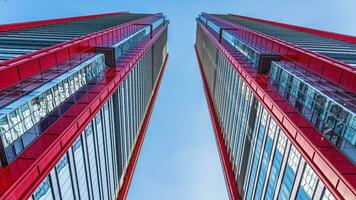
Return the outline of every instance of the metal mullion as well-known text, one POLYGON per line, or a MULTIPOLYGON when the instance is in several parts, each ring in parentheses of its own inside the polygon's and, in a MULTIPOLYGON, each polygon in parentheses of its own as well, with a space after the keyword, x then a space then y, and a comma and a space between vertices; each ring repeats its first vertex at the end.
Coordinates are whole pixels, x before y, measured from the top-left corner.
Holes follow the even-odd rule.
POLYGON ((103 189, 102 180, 98 177, 101 177, 101 170, 99 150, 98 143, 98 136, 95 119, 95 115, 92 121, 91 120, 92 126, 92 128, 91 126, 93 133, 92 131, 93 137, 94 151, 96 159, 94 160, 96 160, 95 165, 96 163, 96 172, 98 179, 98 189, 100 194, 98 195, 102 198, 104 194, 103 193, 103 189))
POLYGON ((115 194, 116 188, 118 184, 118 170, 117 172, 118 167, 117 148, 117 138, 116 140, 117 135, 115 131, 115 126, 117 121, 115 120, 114 115, 114 98, 118 97, 115 95, 117 94, 116 92, 110 97, 109 102, 109 107, 108 109, 109 117, 110 133, 110 137, 112 149, 112 157, 113 175, 114 176, 113 179, 114 189, 113 193, 115 194))
POLYGON ((136 110, 137 104, 137 100, 136 102, 137 97, 136 78, 136 72, 137 64, 136 64, 133 69, 132 72, 133 73, 132 76, 133 76, 132 81, 133 85, 132 83, 133 97, 133 113, 134 135, 135 140, 136 142, 137 130, 137 108, 136 110))
MULTIPOLYGON (((248 130, 250 129, 249 124, 250 119, 251 115, 251 109, 254 103, 253 99, 254 99, 253 93, 248 89, 249 93, 249 98, 247 110, 247 114, 248 116, 245 122, 245 130, 243 131, 243 135, 242 139, 243 139, 242 143, 241 156, 242 156, 243 156, 245 151, 244 147, 245 147, 246 140, 248 136, 249 131, 248 130)), ((238 170, 237 169, 239 175, 241 172, 241 167, 243 162, 242 161, 239 163, 238 170)), ((243 158, 241 157, 240 161, 243 158)))
POLYGON ((225 135, 225 144, 228 144, 228 140, 227 133, 228 135, 229 120, 228 120, 230 115, 232 114, 230 113, 231 107, 231 103, 232 99, 231 97, 232 89, 234 78, 232 69, 228 65, 229 69, 229 81, 227 89, 227 94, 226 109, 224 119, 223 119, 225 130, 224 129, 225 135))
POLYGON ((232 136, 233 118, 235 113, 234 112, 236 100, 235 90, 236 88, 235 86, 237 81, 238 81, 236 76, 234 76, 234 72, 232 70, 232 79, 230 97, 229 109, 228 114, 228 118, 226 119, 227 123, 226 137, 227 143, 227 151, 230 152, 231 134, 232 136))
POLYGON ((253 186, 252 194, 251 197, 254 198, 256 192, 258 181, 258 180, 260 173, 262 163, 263 159, 263 155, 265 150, 266 145, 266 141, 268 136, 269 129, 271 121, 271 117, 265 109, 266 114, 267 112, 267 118, 264 133, 263 132, 264 136, 263 137, 261 149, 259 159, 257 166, 255 178, 253 186))
POLYGON ((225 66, 226 72, 224 80, 226 80, 226 84, 224 86, 223 100, 222 105, 223 103, 221 119, 221 124, 223 131, 224 134, 225 130, 225 125, 224 121, 225 119, 227 106, 228 96, 228 91, 230 80, 229 68, 226 61, 225 62, 225 66))
POLYGON ((125 107, 124 105, 125 113, 125 118, 126 132, 126 136, 128 147, 127 157, 129 161, 132 146, 131 129, 130 125, 129 106, 128 98, 129 83, 129 79, 128 74, 125 79, 124 97, 125 107))
POLYGON ((231 123, 231 128, 229 138, 229 142, 227 146, 229 146, 229 150, 228 151, 230 160, 234 161, 235 159, 233 155, 235 143, 236 133, 236 124, 238 116, 238 114, 236 113, 238 105, 239 105, 239 96, 240 98, 239 89, 239 80, 237 80, 236 83, 237 84, 235 88, 235 96, 236 96, 234 101, 233 108, 231 123))
POLYGON ((251 147, 249 156, 251 156, 250 159, 250 160, 247 164, 248 168, 247 166, 246 175, 247 179, 245 179, 244 188, 245 194, 244 192, 243 199, 247 199, 246 198, 248 192, 247 189, 252 186, 249 185, 251 175, 251 171, 253 166, 254 156, 256 148, 256 144, 258 139, 259 132, 259 128, 261 124, 262 117, 263 111, 263 107, 260 103, 257 109, 257 110, 257 112, 255 129, 253 132, 254 136, 254 140, 251 143, 251 147))
MULTIPOLYGON (((121 102, 121 116, 123 140, 124 154, 124 158, 123 173, 126 169, 127 164, 128 160, 128 154, 129 148, 127 134, 126 116, 125 101, 125 87, 126 83, 125 79, 121 84, 122 85, 121 90, 121 96, 120 94, 121 102)), ((121 174, 123 175, 125 174, 121 174)))
POLYGON ((138 89, 139 93, 138 92, 139 96, 139 121, 141 124, 141 120, 143 113, 143 88, 142 71, 142 66, 141 59, 138 63, 138 75, 139 91, 138 89))
POLYGON ((216 79, 217 83, 216 83, 217 85, 215 91, 215 100, 214 102, 215 106, 216 112, 219 116, 220 110, 219 111, 220 105, 221 92, 222 82, 222 73, 221 60, 218 61, 217 72, 216 79))
POLYGON ((234 159, 236 162, 237 158, 236 155, 237 153, 240 140, 240 136, 238 134, 239 129, 241 120, 242 120, 243 114, 243 112, 241 115, 242 109, 240 109, 241 105, 242 103, 243 105, 243 100, 242 98, 244 94, 243 93, 243 81, 240 79, 238 87, 238 102, 236 105, 236 117, 234 127, 234 137, 232 146, 233 152, 232 150, 231 155, 234 159))
POLYGON ((214 103, 216 106, 218 92, 217 91, 220 86, 220 79, 219 75, 220 77, 219 70, 219 66, 221 65, 219 65, 222 59, 225 59, 219 54, 221 54, 218 50, 219 57, 218 55, 218 60, 215 70, 215 77, 213 85, 214 85, 214 89, 213 92, 215 92, 211 95, 214 103))
POLYGON ((242 150, 244 138, 245 131, 246 129, 246 125, 248 122, 248 117, 250 113, 249 114, 248 106, 250 102, 247 102, 246 99, 248 95, 248 87, 245 83, 245 86, 244 95, 241 95, 241 100, 240 100, 242 104, 241 109, 241 118, 238 123, 238 132, 236 132, 236 135, 238 135, 238 141, 236 150, 237 150, 235 155, 236 161, 234 164, 233 169, 237 168, 240 164, 242 162, 241 157, 243 154, 242 150), (241 128, 244 127, 243 129, 241 128))
POLYGON ((130 72, 127 76, 127 105, 128 113, 127 111, 128 119, 129 130, 130 140, 130 146, 131 144, 130 151, 130 155, 131 153, 135 143, 133 133, 132 116, 132 90, 131 92, 132 86, 132 71, 130 71, 130 72))
MULTIPOLYGON (((111 135, 110 134, 110 129, 106 131, 106 124, 105 124, 107 119, 106 118, 104 105, 101 109, 101 120, 103 136, 103 147, 105 159, 104 160, 106 168, 105 171, 107 179, 106 178, 107 185, 107 189, 109 198, 110 198, 111 190, 111 182, 113 177, 111 177, 110 170, 111 169, 108 169, 113 167, 108 164, 110 164, 109 159, 109 152, 108 154, 109 149, 109 145, 107 139, 107 134, 111 135), (109 131, 109 133, 107 132, 108 131, 109 131)), ((110 98, 109 98, 106 102, 107 105, 110 98)), ((112 148, 110 144, 111 154, 112 152, 112 148)), ((108 108, 109 110, 109 107, 108 108)))
POLYGON ((225 144, 226 146, 226 120, 227 110, 229 106, 228 104, 229 100, 229 87, 231 80, 231 76, 229 68, 227 68, 226 87, 225 85, 224 101, 222 115, 221 120, 220 118, 221 124, 220 122, 223 131, 223 135, 225 144))
POLYGON ((223 132, 223 136, 225 144, 226 146, 227 142, 227 119, 226 119, 228 115, 228 109, 230 105, 229 106, 230 95, 229 97, 230 92, 231 76, 230 70, 228 68, 227 71, 227 82, 225 92, 225 99, 223 111, 223 114, 221 118, 221 125, 223 132))
MULTIPOLYGON (((303 177, 304 172, 306 168, 306 165, 308 165, 305 160, 304 160, 302 156, 301 156, 299 160, 299 164, 296 171, 294 180, 292 188, 290 195, 290 199, 296 199, 296 197, 301 181, 303 177)), ((315 191, 315 188, 314 189, 315 191)))
POLYGON ((123 177, 123 172, 125 168, 126 162, 125 163, 126 151, 126 146, 125 133, 125 129, 123 119, 124 121, 123 113, 124 115, 123 108, 123 104, 122 93, 123 83, 121 83, 118 89, 118 105, 119 127, 120 146, 121 150, 121 155, 118 156, 121 158, 121 168, 119 174, 120 174, 119 181, 120 182, 122 175, 123 177))
POLYGON ((265 197, 270 174, 271 172, 272 166, 273 164, 274 156, 277 150, 277 146, 279 138, 279 135, 281 131, 277 123, 276 122, 276 127, 277 129, 273 139, 273 143, 272 145, 271 152, 267 167, 265 179, 263 185, 261 194, 261 198, 264 199, 265 197))
POLYGON ((284 153, 280 170, 278 177, 274 194, 273 200, 277 200, 279 195, 280 189, 282 183, 286 168, 288 164, 288 161, 292 146, 291 142, 289 140, 287 136, 285 152, 284 153))
POLYGON ((223 63, 222 65, 223 60, 221 60, 220 59, 218 68, 219 74, 219 87, 217 91, 217 100, 216 102, 217 114, 219 118, 220 121, 221 112, 221 108, 222 104, 221 106, 223 88, 224 82, 224 68, 223 63))

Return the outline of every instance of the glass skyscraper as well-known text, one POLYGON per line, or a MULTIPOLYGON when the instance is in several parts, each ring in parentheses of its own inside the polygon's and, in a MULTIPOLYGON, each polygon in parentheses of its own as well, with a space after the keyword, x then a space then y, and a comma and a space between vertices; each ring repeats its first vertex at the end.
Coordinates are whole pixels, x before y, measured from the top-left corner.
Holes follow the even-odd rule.
POLYGON ((355 113, 356 87, 355 83, 356 77, 355 69, 356 63, 356 41, 355 37, 231 14, 221 15, 202 13, 197 17, 196 51, 218 146, 228 188, 231 199, 311 199, 319 200, 356 199, 356 124, 355 113))
POLYGON ((56 199, 125 199, 147 127, 167 59, 167 31, 168 21, 162 13, 154 14, 133 14, 126 12, 105 14, 57 19, 4 25, 0 25, 0 190, 0 199, 29 199, 33 200, 56 199))

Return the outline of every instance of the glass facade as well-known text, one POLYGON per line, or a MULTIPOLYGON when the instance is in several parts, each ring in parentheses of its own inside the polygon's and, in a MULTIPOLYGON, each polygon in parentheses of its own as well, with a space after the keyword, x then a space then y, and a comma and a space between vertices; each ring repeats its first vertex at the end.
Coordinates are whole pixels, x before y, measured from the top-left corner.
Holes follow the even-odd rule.
POLYGON ((233 66, 217 48, 207 35, 203 32, 202 28, 198 25, 197 34, 196 47, 202 63, 202 70, 205 75, 208 87, 223 135, 233 169, 240 197, 244 199, 334 199, 333 195, 326 189, 325 185, 301 155, 298 150, 292 143, 275 120, 269 113, 264 106, 255 96, 233 66))
POLYGON ((23 151, 33 140, 39 136, 39 132, 31 130, 33 127, 46 117, 54 110, 85 85, 92 79, 105 69, 104 58, 105 57, 101 54, 94 56, 86 61, 54 78, 32 91, 15 100, 6 106, 0 109, 0 134, 5 149, 14 149, 14 151, 8 151, 17 155, 23 151))
POLYGON ((354 67, 356 66, 356 47, 355 43, 343 41, 331 38, 321 36, 317 34, 308 33, 297 30, 292 29, 274 25, 257 21, 246 19, 245 18, 233 15, 213 15, 221 19, 223 19, 250 29, 255 31, 287 42, 294 45, 326 56, 333 59, 338 60, 347 64, 354 67))
POLYGON ((30 198, 31 200, 44 199, 113 199, 117 198, 118 192, 121 188, 131 155, 135 146, 141 126, 155 86, 162 68, 166 54, 167 30, 158 39, 155 43, 155 47, 151 47, 127 75, 120 84, 117 90, 107 101, 68 150, 58 162, 47 177, 42 182, 35 191, 30 198), (158 58, 163 59, 159 62, 152 62, 158 58), (155 68, 159 68, 159 73, 154 73, 155 68))
POLYGON ((282 61, 284 62, 272 62, 270 73, 270 81, 279 93, 309 121, 319 130, 347 156, 356 164, 356 120, 354 100, 356 96, 350 92, 345 91, 313 74, 297 67, 290 63, 282 61))
POLYGON ((114 27, 118 25, 149 16, 148 14, 120 13, 111 15, 96 17, 94 18, 71 20, 58 23, 53 23, 41 25, 41 28, 35 27, 25 28, 7 31, 2 31, 0 38, 0 63, 25 54, 31 53, 44 48, 55 45, 59 43, 65 42, 109 28, 114 27))
POLYGON ((237 31, 232 30, 228 28, 222 28, 222 30, 219 26, 219 23, 213 20, 209 20, 204 17, 205 16, 200 15, 198 19, 217 34, 220 34, 220 30, 221 32, 221 38, 223 41, 228 43, 237 50, 248 60, 254 65, 256 66, 260 65, 261 57, 266 55, 270 56, 274 56, 274 54, 270 51, 264 48, 257 44, 252 43, 247 40, 242 37, 244 36, 239 35, 237 31))

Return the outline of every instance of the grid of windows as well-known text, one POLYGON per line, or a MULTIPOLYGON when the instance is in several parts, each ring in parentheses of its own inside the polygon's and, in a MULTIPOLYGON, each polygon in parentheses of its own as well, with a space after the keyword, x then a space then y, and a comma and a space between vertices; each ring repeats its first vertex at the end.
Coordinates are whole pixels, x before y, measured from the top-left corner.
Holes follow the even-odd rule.
POLYGON ((202 61, 203 72, 206 76, 209 91, 211 94, 220 125, 230 157, 236 177, 236 181, 238 186, 240 197, 244 199, 311 199, 317 196, 321 198, 323 196, 333 198, 333 197, 307 163, 264 107, 252 93, 231 64, 217 49, 212 42, 203 32, 198 25, 197 34, 197 49, 202 61), (323 195, 321 191, 326 191, 323 195), (319 191, 315 188, 321 188, 319 191))
POLYGON ((356 53, 356 45, 350 42, 346 42, 309 33, 277 26, 266 23, 259 22, 247 19, 242 18, 237 16, 225 15, 214 15, 220 18, 234 23, 259 32, 287 42, 314 52, 322 54, 326 56, 353 66, 356 66, 356 61, 355 57, 356 53))
MULTIPOLYGON (((77 91, 86 90, 91 87, 90 81, 105 69, 104 54, 97 54, 95 55, 87 55, 88 59, 84 61, 81 59, 74 61, 81 61, 74 66, 69 64, 65 70, 59 70, 63 73, 48 73, 45 81, 41 78, 42 82, 33 79, 36 85, 31 82, 32 90, 25 93, 14 92, 18 97, 13 99, 5 104, 0 111, 0 136, 2 140, 6 158, 2 158, 9 163, 14 159, 53 122, 65 111, 69 105, 67 101, 76 101, 77 91)), ((144 65, 150 65, 150 69, 145 69, 149 73, 144 73, 151 78, 149 80, 148 88, 152 89, 159 72, 165 56, 166 50, 167 33, 165 31, 158 39, 150 51, 155 51, 155 54, 149 52, 150 58, 145 57, 144 65)), ((124 54, 146 36, 150 31, 149 26, 144 26, 135 33, 125 34, 116 45, 119 50, 120 56, 124 54)), ((138 70, 134 69, 133 75, 128 75, 128 80, 124 84, 128 94, 125 98, 132 97, 129 95, 140 95, 132 92, 134 90, 139 89, 138 80, 138 70)), ((154 29, 160 26, 166 21, 165 17, 160 17, 151 22, 154 29)), ((2 103, 9 96, 15 96, 11 95, 1 97, 0 102, 2 103)), ((132 113, 135 108, 131 105, 132 109, 124 112, 132 113)), ((8 91, 0 91, 2 93, 8 94, 8 91)), ((131 102, 135 99, 128 99, 126 100, 131 102)), ((23 91, 22 87, 16 91, 23 91)), ((139 124, 135 122, 136 129, 139 124)), ((141 77, 147 77, 141 73, 141 77)), ((146 88, 146 84, 141 86, 146 88)), ((71 60, 66 62, 73 63, 71 60)), ((57 70, 49 70, 53 72, 57 70)))
POLYGON ((355 163, 356 161, 356 116, 355 114, 356 108, 353 101, 356 97, 355 95, 339 88, 333 84, 326 81, 291 64, 286 62, 272 62, 270 73, 270 81, 279 93, 309 121, 343 152, 347 156, 355 163))
POLYGON ((146 53, 126 76, 119 86, 117 90, 107 101, 81 134, 74 142, 62 158, 58 162, 55 167, 43 181, 30 198, 31 200, 44 199, 115 199, 122 184, 131 155, 134 148, 143 119, 152 96, 152 92, 158 80, 159 73, 154 73, 154 69, 162 69, 166 55, 167 30, 158 39, 155 44, 157 48, 151 47, 146 53), (156 55, 163 60, 158 62, 154 62, 156 55))
POLYGON ((85 19, 51 24, 28 28, 19 29, 10 31, 0 31, 0 62, 42 49, 60 43, 69 41, 79 37, 103 30, 121 24, 148 16, 147 14, 129 14, 122 13, 114 15, 98 17, 89 19, 85 19))
POLYGON ((104 61, 104 57, 101 53, 86 61, 44 84, 36 89, 14 101, 1 109, 0 112, 0 134, 5 149, 11 148, 15 148, 14 153, 17 155, 38 136, 38 133, 30 130, 38 123, 49 115, 55 108, 59 106, 71 96, 102 71, 105 69, 104 61), (27 132, 29 133, 26 135, 31 137, 22 137, 27 132))

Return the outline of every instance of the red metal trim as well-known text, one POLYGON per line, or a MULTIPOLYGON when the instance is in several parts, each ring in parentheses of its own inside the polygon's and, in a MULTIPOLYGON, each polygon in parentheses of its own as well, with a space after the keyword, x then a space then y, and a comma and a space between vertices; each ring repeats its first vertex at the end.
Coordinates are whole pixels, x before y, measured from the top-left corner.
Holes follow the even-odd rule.
POLYGON ((356 73, 355 68, 351 66, 340 61, 335 60, 326 56, 316 53, 300 47, 296 46, 284 41, 274 38, 270 36, 253 30, 240 25, 229 22, 203 12, 203 15, 212 19, 224 25, 224 28, 230 27, 235 28, 238 33, 242 35, 249 40, 260 44, 266 48, 279 55, 284 59, 295 63, 299 66, 311 71, 345 89, 356 93, 356 85, 351 83, 356 79, 356 73))
POLYGON ((109 16, 123 14, 127 14, 130 12, 126 11, 122 11, 124 12, 117 12, 100 14, 90 15, 80 16, 72 17, 60 18, 44 20, 35 21, 23 22, 18 23, 4 24, 0 25, 0 31, 7 31, 25 28, 29 28, 33 27, 46 25, 60 23, 73 21, 80 20, 95 18, 109 16))
POLYGON ((125 200, 127 197, 132 179, 135 169, 140 153, 144 140, 148 126, 149 122, 153 109, 158 92, 163 74, 167 64, 168 56, 165 59, 164 64, 159 76, 158 81, 154 89, 153 95, 150 101, 144 120, 140 130, 138 138, 128 166, 125 174, 123 183, 119 193, 118 200, 125 200))
POLYGON ((0 90, 4 89, 25 79, 41 72, 71 57, 80 55, 80 53, 87 52, 94 52, 94 48, 112 39, 112 38, 121 36, 125 33, 132 31, 138 28, 135 24, 138 23, 144 23, 158 16, 162 16, 162 12, 157 14, 135 20, 84 36, 73 40, 52 46, 27 54, 5 61, 0 63, 0 84, 0 90), (22 72, 26 70, 26 74, 22 72))
POLYGON ((277 22, 261 19, 245 16, 229 13, 227 14, 233 16, 234 16, 250 20, 258 22, 260 22, 277 26, 295 30, 320 36, 329 38, 343 41, 352 43, 356 43, 356 37, 348 35, 337 33, 326 31, 315 29, 298 26, 284 23, 277 22))
POLYGON ((259 101, 275 120, 277 124, 281 127, 288 137, 304 158, 314 170, 318 176, 337 199, 356 199, 356 184, 355 180, 356 174, 356 166, 349 160, 327 139, 305 119, 277 93, 274 90, 269 84, 268 80, 263 76, 259 74, 256 75, 253 71, 245 69, 225 47, 206 29, 204 25, 197 21, 199 26, 231 64, 251 90, 259 101))
POLYGON ((105 77, 101 82, 96 84, 90 91, 77 101, 75 105, 70 109, 47 130, 38 138, 17 158, 10 165, 0 168, 0 200, 7 199, 28 199, 33 192, 53 168, 58 161, 66 152, 75 140, 102 107, 109 97, 115 92, 117 88, 139 60, 148 50, 154 43, 162 32, 167 29, 168 23, 166 23, 155 35, 152 40, 144 41, 137 47, 131 50, 137 54, 128 54, 116 68, 110 68, 106 70, 105 77))
POLYGON ((232 168, 232 164, 229 159, 229 155, 227 151, 227 148, 224 142, 223 135, 214 106, 212 99, 207 86, 207 81, 204 72, 203 72, 201 59, 196 46, 194 47, 197 58, 201 76, 203 81, 203 85, 207 102, 212 123, 214 129, 214 133, 219 153, 220 161, 223 168, 224 175, 230 199, 233 200, 240 200, 240 195, 239 197, 237 183, 235 179, 235 174, 232 168))

